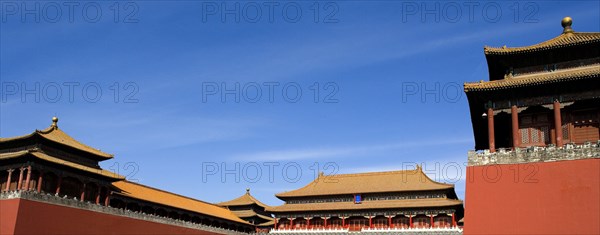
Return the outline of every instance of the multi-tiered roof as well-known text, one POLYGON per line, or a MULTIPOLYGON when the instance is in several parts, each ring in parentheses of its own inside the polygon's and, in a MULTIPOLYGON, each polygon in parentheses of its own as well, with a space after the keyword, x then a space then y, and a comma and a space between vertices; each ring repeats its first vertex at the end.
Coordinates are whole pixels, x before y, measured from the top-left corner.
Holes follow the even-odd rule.
POLYGON ((252 227, 247 221, 241 219, 226 208, 207 202, 179 195, 126 180, 124 176, 103 169, 99 166, 99 162, 113 158, 113 155, 83 144, 58 128, 58 118, 54 117, 51 126, 43 130, 37 130, 30 134, 21 136, 6 138, 0 138, 0 170, 9 170, 9 183, 1 190, 34 190, 30 186, 37 182, 38 177, 30 177, 32 173, 38 175, 40 180, 44 177, 44 184, 54 188, 38 187, 38 192, 61 195, 67 190, 70 197, 77 196, 77 200, 93 202, 94 197, 97 205, 101 200, 103 205, 126 209, 130 211, 141 212, 179 220, 190 220, 187 222, 203 223, 207 225, 232 229, 248 229, 252 227), (60 186, 62 178, 70 178, 70 184, 60 186), (100 191, 94 191, 96 186, 90 187, 90 182, 101 186, 100 191), (18 178, 27 182, 22 184, 18 182, 19 187, 15 186, 18 178), (24 170, 28 171, 26 180, 23 172, 24 170), (142 206, 152 209, 144 211, 142 206), (15 172, 20 169, 21 177, 15 172), (160 211, 172 214, 159 214, 160 211))
MULTIPOLYGON (((505 131, 510 129, 498 129, 495 146, 490 146, 489 141, 488 121, 485 117, 490 115, 485 113, 491 108, 496 116, 500 113, 510 113, 511 106, 516 106, 520 115, 525 108, 537 106, 552 105, 554 101, 560 102, 562 108, 578 101, 580 105, 593 108, 593 104, 586 104, 586 102, 600 98, 600 89, 597 82, 600 77, 600 32, 575 32, 572 28, 572 20, 569 16, 562 20, 563 32, 555 38, 534 45, 519 47, 484 47, 484 53, 487 59, 489 74, 489 81, 470 82, 463 84, 469 103, 474 133, 476 150, 513 147, 520 146, 511 146, 509 138, 505 138, 505 131)), ((564 131, 566 139, 574 137, 567 135, 564 131)), ((515 143, 520 142, 516 138, 512 138, 515 143)), ((502 117, 495 121, 503 122, 502 117)))
POLYGON ((84 144, 76 140, 61 130, 57 125, 58 119, 55 117, 51 126, 43 130, 36 130, 30 134, 21 136, 6 138, 0 138, 0 160, 6 160, 17 161, 33 159, 73 170, 87 175, 91 175, 105 180, 112 181, 123 180, 126 178, 116 173, 100 169, 99 162, 113 158, 113 155, 101 151, 84 144))
POLYGON ((250 190, 248 187, 245 194, 237 198, 227 201, 219 203, 217 205, 225 207, 232 211, 235 215, 251 223, 261 227, 273 226, 274 220, 266 210, 269 206, 263 203, 254 197, 250 194, 250 190))
POLYGON ((275 214, 282 213, 288 214, 296 212, 324 212, 328 211, 333 214, 353 211, 403 209, 407 210, 433 208, 462 208, 462 201, 458 199, 454 191, 454 185, 436 182, 424 174, 420 166, 413 170, 332 175, 328 176, 320 174, 318 178, 300 189, 276 194, 277 197, 288 203, 267 209, 275 214), (359 203, 352 199, 356 195, 361 195, 363 200, 359 203))

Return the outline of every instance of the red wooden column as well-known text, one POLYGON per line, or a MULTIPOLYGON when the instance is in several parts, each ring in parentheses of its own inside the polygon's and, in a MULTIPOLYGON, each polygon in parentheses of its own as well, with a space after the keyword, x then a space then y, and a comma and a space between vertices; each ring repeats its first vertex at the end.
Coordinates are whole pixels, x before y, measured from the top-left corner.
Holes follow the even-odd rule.
POLYGON ((455 214, 456 213, 452 213, 452 227, 456 227, 455 214))
POLYGON ((324 227, 327 228, 327 217, 323 217, 324 219, 324 227))
POLYGON ((104 203, 106 207, 108 207, 110 202, 110 195, 111 193, 109 188, 107 186, 106 189, 106 194, 105 201, 104 203))
POLYGON ((22 189, 23 173, 23 172, 25 168, 23 167, 21 167, 20 170, 19 180, 17 184, 17 190, 21 190, 22 189))
POLYGON ((30 166, 27 167, 27 172, 26 181, 24 187, 24 189, 28 191, 29 189, 30 182, 31 178, 31 173, 32 167, 30 166))
POLYGON ((412 220, 413 215, 409 215, 409 228, 413 228, 413 218, 412 220))
POLYGON ((43 180, 43 178, 44 172, 40 171, 38 178, 37 188, 37 192, 40 193, 41 191, 43 180))
POLYGON ((59 175, 58 184, 57 183, 56 194, 58 195, 60 192, 62 181, 62 175, 59 175))
POLYGON ((81 192, 80 201, 84 201, 85 194, 86 184, 87 183, 83 183, 83 186, 81 192))
POLYGON ((430 221, 429 223, 432 225, 428 227, 433 228, 433 215, 429 215, 430 221))
POLYGON ((290 219, 290 227, 292 230, 294 226, 293 225, 293 220, 295 219, 291 218, 290 219))
POLYGON ((274 229, 277 229, 278 220, 276 217, 274 220, 274 229))
POLYGON ((434 220, 433 216, 435 215, 431 214, 430 217, 430 228, 433 228, 434 224, 434 220))
POLYGON ((306 225, 308 229, 310 226, 310 218, 307 217, 306 219, 307 223, 307 225, 306 225))
POLYGON ((488 131, 489 151, 491 152, 495 152, 495 142, 494 123, 494 113, 492 108, 488 108, 487 112, 488 126, 488 131))
POLYGON ((512 129, 513 149, 514 149, 518 148, 520 144, 519 125, 518 122, 518 110, 516 105, 513 105, 511 108, 511 119, 512 129))
POLYGON ((345 227, 345 217, 342 217, 342 227, 345 227))
POLYGON ((556 146, 558 147, 562 147, 562 136, 563 138, 562 127, 561 117, 560 102, 557 100, 555 100, 553 104, 554 112, 555 129, 556 137, 556 146))
POLYGON ((372 220, 372 216, 369 216, 369 228, 372 228, 373 227, 372 220))
POLYGON ((393 227, 392 220, 392 216, 388 216, 388 227, 391 228, 393 227))
POLYGON ((7 181, 5 189, 5 191, 8 191, 10 188, 11 178, 12 174, 14 171, 14 169, 9 169, 7 170, 8 174, 7 181))
POLYGON ((96 198, 96 205, 99 205, 100 203, 101 190, 101 186, 99 184, 98 186, 96 198))

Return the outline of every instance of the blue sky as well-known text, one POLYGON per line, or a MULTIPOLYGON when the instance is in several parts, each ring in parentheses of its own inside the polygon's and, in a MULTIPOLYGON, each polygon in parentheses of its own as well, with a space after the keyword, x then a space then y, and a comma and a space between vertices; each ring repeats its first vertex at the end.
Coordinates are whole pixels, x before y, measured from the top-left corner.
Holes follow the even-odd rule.
POLYGON ((238 1, 217 2, 205 1, 90 1, 71 6, 64 2, 42 1, 14 2, 2 0, 0 32, 0 137, 26 134, 50 125, 52 116, 58 115, 60 128, 85 143, 115 155, 114 159, 100 164, 107 169, 116 170, 134 181, 211 202, 225 201, 241 195, 248 186, 261 201, 274 205, 282 203, 273 194, 301 187, 312 180, 320 170, 326 174, 407 169, 416 163, 424 164, 425 172, 435 180, 455 183, 459 197, 464 198, 464 167, 468 151, 474 146, 467 102, 461 87, 464 81, 488 80, 483 46, 520 46, 538 43, 562 33, 560 21, 564 16, 572 16, 574 31, 600 31, 600 3, 596 1, 483 2, 337 1, 256 2, 238 1))

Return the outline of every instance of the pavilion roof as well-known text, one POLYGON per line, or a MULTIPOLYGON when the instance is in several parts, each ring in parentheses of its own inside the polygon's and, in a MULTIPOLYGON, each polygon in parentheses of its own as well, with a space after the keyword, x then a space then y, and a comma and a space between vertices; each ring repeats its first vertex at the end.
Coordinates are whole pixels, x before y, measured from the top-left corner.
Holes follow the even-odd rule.
POLYGON ((232 211, 214 204, 183 196, 176 194, 129 181, 119 181, 112 184, 114 186, 122 190, 121 195, 128 197, 150 202, 194 212, 227 220, 245 224, 250 224, 236 216, 232 211))
POLYGON ((393 200, 375 200, 363 201, 360 203, 354 203, 353 201, 337 202, 314 203, 292 204, 286 204, 269 208, 268 211, 273 212, 291 212, 314 211, 328 211, 351 210, 380 209, 412 208, 442 207, 463 205, 461 200, 444 198, 432 198, 430 199, 415 199, 393 200))
POLYGON ((334 195, 374 193, 394 192, 411 191, 420 191, 452 189, 455 185, 436 182, 432 180, 423 172, 421 167, 417 166, 415 170, 407 170, 383 172, 377 172, 350 174, 325 175, 320 174, 318 178, 302 188, 277 194, 275 195, 280 198, 299 197, 313 196, 334 195))
POLYGON ((43 130, 36 130, 32 133, 27 135, 20 136, 7 138, 0 138, 0 143, 31 138, 34 136, 38 136, 47 140, 63 145, 86 152, 97 156, 102 159, 109 159, 114 158, 112 154, 105 153, 99 150, 84 144, 76 140, 57 127, 58 118, 53 118, 53 122, 51 126, 43 130))
POLYGON ((255 204, 264 208, 270 207, 257 199, 253 197, 250 193, 250 189, 246 189, 246 193, 243 195, 237 198, 233 199, 232 200, 218 203, 217 205, 224 206, 240 206, 251 205, 255 204))
POLYGON ((237 216, 241 218, 247 218, 256 216, 266 220, 273 220, 274 218, 259 214, 252 210, 232 210, 233 213, 237 216))
POLYGON ((95 168, 87 166, 82 165, 77 163, 63 160, 46 154, 46 153, 36 150, 23 150, 18 152, 4 153, 0 154, 0 160, 5 159, 18 158, 22 157, 29 156, 46 161, 60 165, 90 173, 117 180, 124 180, 125 177, 113 172, 101 169, 102 168, 95 168))
POLYGON ((540 51, 572 46, 592 43, 596 43, 600 42, 600 32, 564 32, 558 36, 549 40, 534 45, 519 47, 495 47, 485 46, 484 51, 485 55, 507 55, 540 51))
POLYGON ((600 64, 592 64, 592 65, 577 67, 566 69, 547 72, 534 73, 514 76, 499 80, 474 82, 470 83, 464 83, 464 88, 465 92, 478 91, 498 90, 505 89, 528 86, 563 82, 566 81, 570 81, 588 79, 598 79, 600 76, 600 64))

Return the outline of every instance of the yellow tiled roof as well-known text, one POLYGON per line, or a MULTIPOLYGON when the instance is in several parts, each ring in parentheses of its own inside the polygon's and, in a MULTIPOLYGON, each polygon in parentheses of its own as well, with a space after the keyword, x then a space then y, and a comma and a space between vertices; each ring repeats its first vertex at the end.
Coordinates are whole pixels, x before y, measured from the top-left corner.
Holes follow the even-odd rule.
POLYGON ((269 217, 259 214, 252 210, 232 210, 233 213, 237 216, 241 218, 244 218, 256 216, 262 218, 266 220, 271 220, 274 218, 270 217, 269 217))
POLYGON ((317 179, 305 186, 299 189, 287 192, 276 194, 277 197, 295 197, 306 196, 329 195, 352 194, 389 192, 414 191, 449 189, 454 188, 454 185, 450 184, 439 183, 432 180, 423 173, 421 167, 417 167, 417 169, 411 170, 383 172, 379 172, 352 174, 342 174, 326 176, 321 174, 317 179))
POLYGON ((122 195, 133 198, 172 207, 194 212, 219 218, 231 221, 246 224, 250 224, 235 215, 229 210, 225 208, 209 203, 183 196, 157 189, 147 186, 127 181, 119 181, 112 184, 114 186, 122 190, 122 195))
POLYGON ((461 205, 464 203, 460 200, 443 198, 437 198, 433 199, 417 199, 395 200, 385 200, 363 201, 356 205, 353 201, 345 202, 308 203, 302 204, 286 204, 279 206, 272 207, 267 211, 276 212, 286 212, 309 211, 325 211, 348 210, 380 209, 399 208, 413 208, 436 207, 454 206, 461 205))
POLYGON ((535 73, 511 77, 499 80, 468 83, 463 84, 465 92, 476 91, 495 90, 512 88, 526 86, 537 85, 567 81, 595 78, 599 78, 600 74, 600 64, 595 64, 593 65, 585 66, 549 72, 535 73))
POLYGON ((264 204, 255 198, 251 195, 250 194, 249 189, 247 189, 247 192, 243 195, 239 197, 232 200, 218 203, 217 205, 224 206, 239 206, 256 204, 264 208, 270 207, 268 205, 264 204))
POLYGON ((114 156, 111 154, 105 153, 97 149, 93 148, 78 141, 73 138, 61 130, 54 123, 53 125, 43 130, 36 130, 32 133, 27 135, 20 136, 7 138, 0 138, 0 142, 4 142, 28 138, 35 135, 38 135, 50 141, 65 145, 93 154, 105 159, 109 159, 114 156))
POLYGON ((261 227, 268 226, 273 226, 275 223, 274 219, 257 225, 255 225, 261 227))
POLYGON ((274 218, 266 216, 259 214, 257 214, 258 217, 268 220, 274 220, 274 218))
POLYGON ((248 217, 250 217, 258 215, 255 211, 251 210, 232 210, 233 213, 237 216, 241 218, 248 217))
POLYGON ((22 157, 28 155, 30 155, 36 158, 57 164, 84 171, 86 172, 95 174, 114 179, 122 180, 126 178, 125 177, 113 172, 97 168, 94 168, 71 162, 51 156, 39 151, 27 150, 17 152, 7 153, 0 154, 0 159, 5 159, 22 157))
POLYGON ((537 51, 558 48, 569 46, 591 43, 600 42, 600 32, 573 32, 571 33, 564 33, 554 38, 544 42, 537 44, 529 46, 519 47, 494 47, 484 46, 484 53, 487 55, 500 55, 513 54, 537 51))

